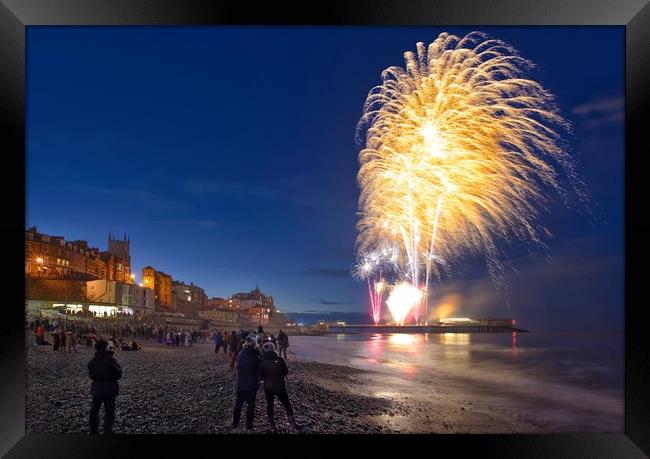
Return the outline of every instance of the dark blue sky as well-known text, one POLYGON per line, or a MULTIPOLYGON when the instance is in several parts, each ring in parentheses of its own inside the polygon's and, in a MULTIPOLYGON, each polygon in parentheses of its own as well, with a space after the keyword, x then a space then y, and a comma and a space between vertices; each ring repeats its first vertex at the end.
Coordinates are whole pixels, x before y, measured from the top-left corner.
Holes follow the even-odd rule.
MULTIPOLYGON (((365 285, 355 284, 347 273, 353 260, 358 189, 356 185, 357 151, 353 135, 368 90, 380 82, 381 71, 391 65, 403 65, 403 51, 414 49, 416 41, 430 42, 444 31, 465 35, 473 28, 407 27, 330 27, 112 28, 30 27, 27 34, 28 111, 27 122, 27 225, 71 239, 84 239, 104 249, 108 232, 131 236, 133 270, 149 265, 204 287, 209 296, 224 296, 260 285, 286 311, 366 311, 365 285)), ((551 203, 545 221, 554 235, 547 250, 524 255, 514 250, 506 277, 512 290, 509 303, 495 296, 483 265, 470 260, 438 288, 439 294, 456 293, 463 295, 459 314, 513 316, 530 328, 569 323, 591 328, 621 328, 623 323, 623 143, 624 29, 619 27, 524 28, 482 26, 481 30, 510 43, 540 68, 532 75, 556 95, 558 102, 575 127, 574 152, 579 158, 599 216, 607 223, 592 225, 593 218, 551 203)))

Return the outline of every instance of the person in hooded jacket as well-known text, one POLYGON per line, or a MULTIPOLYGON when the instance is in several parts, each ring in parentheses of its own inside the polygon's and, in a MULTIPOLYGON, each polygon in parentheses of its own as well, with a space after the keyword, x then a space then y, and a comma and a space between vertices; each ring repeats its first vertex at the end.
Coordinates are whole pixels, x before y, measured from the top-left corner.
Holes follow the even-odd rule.
POLYGON ((108 342, 100 338, 95 344, 96 353, 92 360, 88 363, 89 376, 92 381, 91 386, 92 403, 90 413, 90 434, 97 434, 99 426, 99 413, 102 403, 104 406, 104 422, 103 433, 112 433, 112 428, 115 418, 115 399, 119 392, 119 386, 117 381, 122 377, 122 369, 120 365, 114 357, 112 351, 107 350, 108 342))
POLYGON ((292 428, 297 431, 299 430, 295 420, 294 413, 286 391, 285 376, 289 373, 285 360, 275 352, 275 345, 271 342, 266 342, 262 347, 262 358, 260 366, 260 376, 264 383, 264 389, 267 406, 267 413, 269 426, 272 431, 276 431, 276 425, 274 419, 274 403, 276 396, 284 407, 286 411, 289 422, 292 428))
POLYGON ((243 404, 245 401, 247 405, 246 418, 246 429, 250 431, 253 427, 255 403, 258 386, 260 366, 259 354, 256 350, 256 346, 255 337, 249 336, 246 341, 241 352, 237 356, 236 400, 233 412, 233 421, 232 426, 235 430, 239 425, 243 404))

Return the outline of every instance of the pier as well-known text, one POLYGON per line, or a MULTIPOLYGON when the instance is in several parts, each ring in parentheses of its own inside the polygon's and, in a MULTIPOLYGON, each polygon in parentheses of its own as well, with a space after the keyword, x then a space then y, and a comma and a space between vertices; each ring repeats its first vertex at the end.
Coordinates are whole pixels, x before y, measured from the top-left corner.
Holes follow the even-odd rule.
POLYGON ((402 326, 394 325, 329 325, 327 330, 331 333, 345 333, 349 334, 368 333, 381 333, 385 334, 396 333, 498 333, 527 332, 527 330, 519 329, 512 325, 500 325, 464 324, 462 325, 406 325, 402 326))

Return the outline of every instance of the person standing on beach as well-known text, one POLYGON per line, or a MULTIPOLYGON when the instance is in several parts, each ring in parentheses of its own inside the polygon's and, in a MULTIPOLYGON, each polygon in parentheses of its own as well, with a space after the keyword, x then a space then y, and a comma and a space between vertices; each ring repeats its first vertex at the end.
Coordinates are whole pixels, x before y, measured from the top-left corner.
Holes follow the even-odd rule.
POLYGON ((59 334, 57 330, 55 330, 51 333, 53 340, 53 351, 56 352, 59 350, 60 342, 59 338, 59 334))
POLYGON ((36 341, 38 345, 48 344, 46 343, 45 342, 45 328, 42 324, 38 324, 36 327, 36 341))
POLYGON ((262 348, 262 360, 260 366, 260 370, 261 378, 264 382, 264 391, 267 404, 267 414, 270 429, 274 432, 277 430, 274 418, 274 400, 277 397, 284 407, 286 411, 289 422, 294 431, 300 431, 295 421, 294 413, 286 391, 285 378, 288 373, 288 369, 286 363, 281 357, 276 354, 273 342, 265 342, 262 348))
POLYGON ((122 369, 120 365, 113 356, 113 352, 107 350, 108 342, 102 339, 95 343, 96 354, 88 364, 89 375, 92 381, 91 386, 92 403, 90 413, 90 434, 97 434, 99 427, 99 413, 102 403, 104 406, 104 422, 103 431, 106 435, 112 433, 112 428, 115 418, 115 399, 119 392, 119 386, 117 381, 122 377, 122 369))
POLYGON ((246 428, 249 432, 253 427, 256 394, 259 387, 258 383, 260 371, 260 360, 256 348, 255 338, 251 336, 246 341, 241 352, 237 358, 236 400, 233 412, 233 419, 232 428, 236 429, 239 425, 243 403, 247 403, 246 420, 246 428))
POLYGON ((65 350, 66 342, 66 333, 63 324, 61 324, 59 328, 59 341, 60 345, 59 350, 60 353, 65 353, 66 349, 65 350))
POLYGON ((215 354, 219 354, 219 352, 222 342, 222 337, 221 333, 217 330, 214 335, 213 338, 215 345, 215 354))
POLYGON ((259 325, 257 329, 256 338, 258 347, 261 348, 261 347, 264 342, 264 335, 263 326, 261 325, 259 325))
POLYGON ((238 353, 238 345, 239 345, 237 336, 235 331, 232 331, 230 337, 229 343, 230 351, 230 369, 234 369, 235 360, 238 353))
POLYGON ((278 353, 280 357, 282 357, 284 353, 284 359, 288 358, 287 357, 286 352, 289 345, 289 339, 287 334, 281 329, 280 328, 279 333, 277 339, 278 349, 278 353))
POLYGON ((228 332, 224 330, 224 333, 222 339, 223 354, 226 355, 228 354, 228 345, 229 337, 228 332))
POLYGON ((66 349, 65 349, 67 353, 71 353, 72 351, 73 338, 73 334, 71 330, 69 328, 66 332, 65 337, 65 343, 66 349))

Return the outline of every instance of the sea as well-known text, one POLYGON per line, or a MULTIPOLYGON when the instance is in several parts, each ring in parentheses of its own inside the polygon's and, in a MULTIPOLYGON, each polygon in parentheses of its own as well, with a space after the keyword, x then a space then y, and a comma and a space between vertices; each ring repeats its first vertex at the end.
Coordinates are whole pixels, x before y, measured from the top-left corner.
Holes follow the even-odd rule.
POLYGON ((475 409, 496 410, 505 415, 534 422, 556 432, 601 432, 622 433, 624 429, 624 336, 622 332, 517 332, 511 333, 477 334, 454 333, 434 334, 337 334, 326 336, 291 336, 289 350, 305 359, 356 368, 370 371, 370 387, 376 396, 389 396, 393 394, 408 394, 416 399, 427 400, 433 395, 465 403, 471 401, 475 409))

